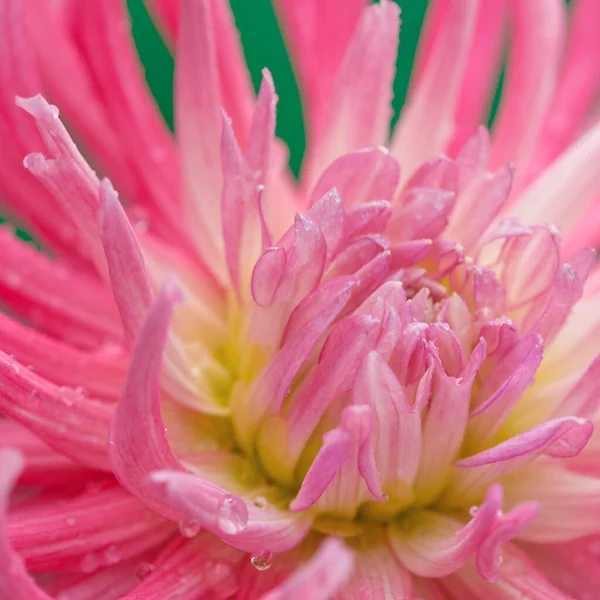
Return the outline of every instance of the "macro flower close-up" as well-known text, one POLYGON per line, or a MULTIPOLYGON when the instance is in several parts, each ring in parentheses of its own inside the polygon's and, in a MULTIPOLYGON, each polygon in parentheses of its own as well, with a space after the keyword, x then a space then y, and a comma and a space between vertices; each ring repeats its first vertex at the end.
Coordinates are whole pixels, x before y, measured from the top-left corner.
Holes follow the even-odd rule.
POLYGON ((420 34, 408 91, 398 118, 393 113, 394 80, 403 38, 416 35, 392 0, 271 0, 300 92, 306 147, 301 166, 292 171, 288 145, 276 135, 277 80, 266 67, 255 90, 229 0, 146 0, 145 5, 174 60, 174 131, 170 130, 149 90, 125 0, 0 0, 0 211, 6 219, 0 230, 0 600, 595 600, 600 598, 600 431, 600 309, 600 110, 600 1, 584 0, 430 0, 420 34))

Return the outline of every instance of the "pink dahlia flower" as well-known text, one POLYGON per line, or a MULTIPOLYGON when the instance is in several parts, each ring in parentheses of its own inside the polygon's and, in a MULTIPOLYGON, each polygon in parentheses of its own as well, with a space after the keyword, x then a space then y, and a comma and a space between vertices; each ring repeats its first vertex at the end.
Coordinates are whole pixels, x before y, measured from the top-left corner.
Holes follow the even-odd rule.
POLYGON ((600 399, 600 275, 592 248, 600 239, 600 124, 590 114, 600 78, 599 1, 577 1, 568 30, 563 0, 439 0, 432 3, 407 105, 389 138, 390 104, 399 29, 399 9, 391 1, 279 0, 275 3, 295 64, 305 106, 310 145, 298 184, 286 173, 286 153, 274 136, 276 93, 266 70, 258 97, 253 96, 227 0, 156 0, 148 2, 176 56, 176 137, 171 138, 143 84, 122 0, 0 0, 0 183, 5 209, 33 232, 47 252, 39 252, 5 227, 0 236, 0 412, 0 599, 5 600, 256 600, 508 600, 596 599, 600 589, 600 439, 592 430, 600 399), (491 136, 481 126, 507 30, 511 42, 502 105, 491 136), (42 93, 57 103, 76 143, 42 93), (79 143, 97 170, 111 178, 99 178, 78 149, 79 143))

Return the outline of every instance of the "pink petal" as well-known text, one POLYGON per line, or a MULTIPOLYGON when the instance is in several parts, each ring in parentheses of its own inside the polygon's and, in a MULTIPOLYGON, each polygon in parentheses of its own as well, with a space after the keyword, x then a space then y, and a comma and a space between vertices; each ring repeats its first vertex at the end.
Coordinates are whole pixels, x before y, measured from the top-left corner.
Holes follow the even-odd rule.
POLYGON ((92 261, 100 274, 106 278, 107 270, 97 225, 97 216, 99 208, 98 179, 81 154, 58 117, 58 109, 48 103, 40 94, 30 98, 17 97, 16 104, 34 118, 50 159, 39 153, 29 154, 24 160, 25 167, 41 181, 62 208, 76 230, 77 239, 86 257, 92 261))
POLYGON ((299 544, 306 536, 312 524, 312 517, 308 515, 295 515, 270 504, 264 508, 258 508, 251 503, 229 493, 222 488, 196 475, 179 471, 158 471, 151 474, 148 482, 149 490, 183 516, 182 524, 191 523, 197 532, 201 526, 219 537, 229 545, 247 552, 282 552, 299 544))
POLYGON ((600 356, 597 356, 581 376, 573 387, 557 407, 552 416, 556 418, 564 417, 573 415, 584 418, 592 418, 597 412, 600 401, 600 356))
POLYGON ((398 163, 385 148, 381 147, 361 149, 336 159, 324 172, 316 184, 311 194, 313 203, 334 187, 338 190, 346 209, 368 202, 378 200, 391 201, 399 182, 400 170, 398 163))
POLYGON ((117 485, 113 484, 96 492, 91 491, 76 497, 30 509, 21 513, 17 509, 8 521, 8 536, 13 547, 23 559, 28 570, 33 572, 92 571, 127 559, 154 547, 173 535, 175 526, 147 508, 138 500, 117 485))
POLYGON ((470 457, 457 461, 448 493, 447 501, 452 504, 461 497, 461 506, 492 482, 522 466, 531 462, 543 453, 556 458, 567 458, 577 456, 589 439, 593 430, 592 422, 573 417, 565 417, 548 421, 523 433, 470 457))
POLYGON ((274 300, 279 286, 285 273, 287 261, 285 249, 281 247, 272 247, 266 249, 256 263, 252 273, 251 284, 252 297, 256 304, 262 307, 269 307, 274 300))
POLYGON ((481 576, 489 582, 494 583, 500 579, 500 567, 502 563, 502 549, 505 544, 519 534, 521 530, 529 526, 539 516, 539 507, 537 503, 531 502, 525 502, 518 505, 508 513, 497 517, 496 521, 491 531, 482 543, 477 552, 476 559, 477 568, 481 576))
POLYGON ((600 21, 600 6, 593 0, 579 0, 574 6, 570 24, 569 39, 557 87, 544 120, 544 124, 537 142, 529 170, 529 175, 536 175, 564 151, 581 130, 598 88, 597 83, 600 72, 600 64, 598 48, 597 26, 600 21))
POLYGON ((7 533, 7 513, 10 494, 23 467, 23 458, 18 452, 8 449, 0 450, 0 594, 7 599, 16 600, 51 600, 50 596, 40 590, 32 578, 30 578, 20 558, 10 544, 7 533))
POLYGON ((108 180, 104 179, 101 183, 99 192, 101 205, 99 216, 102 243, 106 257, 112 288, 122 319, 127 346, 131 347, 143 323, 147 311, 151 303, 151 292, 143 258, 135 234, 119 201, 117 194, 108 180))
POLYGON ((52 448, 87 466, 104 470, 109 470, 107 451, 109 421, 114 409, 111 405, 88 398, 79 390, 58 387, 35 374, 4 353, 0 353, 0 412, 22 424, 38 436, 52 448))
POLYGON ((87 351, 79 349, 25 326, 5 315, 0 313, 0 345, 8 354, 12 355, 22 364, 30 366, 41 376, 50 381, 59 385, 82 387, 93 396, 112 400, 118 398, 125 375, 126 368, 124 354, 116 345, 114 351, 107 350, 87 351))
POLYGON ((362 549, 356 553, 354 565, 351 576, 337 596, 335 596, 336 600, 380 600, 385 598, 412 599, 413 595, 412 577, 405 568, 397 559, 386 544, 380 543, 367 549, 362 549))
POLYGON ((510 214, 520 218, 527 223, 543 222, 557 223, 571 249, 575 242, 570 236, 579 217, 583 216, 590 207, 600 191, 600 177, 594 166, 600 155, 600 124, 596 124, 583 135, 562 154, 536 179, 521 193, 517 196, 510 214))
POLYGON ((184 201, 188 218, 192 219, 195 241, 201 256, 220 281, 225 281, 225 266, 223 248, 221 215, 219 203, 222 187, 220 148, 221 133, 219 76, 217 64, 216 34, 210 0, 183 0, 181 4, 181 16, 179 33, 177 41, 177 56, 175 80, 175 109, 177 137, 181 150, 184 185, 184 201))
POLYGON ((351 238, 357 235, 365 233, 374 233, 383 231, 391 214, 391 205, 385 201, 375 201, 360 205, 346 212, 345 219, 345 233, 347 238, 351 238))
POLYGON ((164 346, 172 314, 179 299, 179 289, 170 281, 162 289, 151 308, 134 347, 125 384, 111 424, 109 452, 114 473, 122 485, 154 510, 170 518, 179 519, 180 513, 148 491, 146 477, 150 472, 163 469, 185 470, 178 459, 173 453, 167 438, 167 433, 160 410, 160 374, 164 346))
POLYGON ((342 590, 350 576, 354 565, 354 556, 352 552, 342 541, 335 538, 327 538, 308 562, 302 565, 280 585, 263 596, 260 600, 302 600, 306 598, 317 600, 328 600, 337 592, 342 590))
POLYGON ((64 264, 53 261, 30 245, 21 240, 8 228, 1 228, 0 233, 0 287, 4 304, 40 329, 58 338, 77 346, 97 348, 107 342, 119 342, 122 335, 117 311, 109 290, 96 278, 92 275, 75 271, 64 264))
POLYGON ((391 114, 391 96, 398 42, 399 22, 399 9, 394 3, 386 0, 375 5, 367 7, 362 13, 334 80, 331 93, 318 131, 315 136, 314 145, 306 160, 304 173, 309 182, 314 181, 335 158, 363 147, 382 144, 386 142, 391 114))
POLYGON ((467 423, 469 406, 474 376, 474 372, 457 379, 447 375, 438 359, 434 367, 431 396, 427 412, 423 419, 421 458, 417 477, 414 486, 419 498, 435 498, 445 484, 448 472, 460 449, 467 423))
MULTIPOLYGON (((90 72, 95 94, 101 97, 104 112, 117 136, 119 147, 135 180, 135 191, 125 190, 150 213, 152 228, 159 231, 173 243, 184 247, 190 244, 189 230, 182 221, 179 210, 172 210, 180 207, 180 181, 178 150, 154 100, 148 89, 143 72, 129 28, 129 17, 126 6, 119 0, 109 0, 84 9, 78 2, 72 5, 72 32, 74 44, 90 72)), ((59 97, 61 101, 65 93, 61 90, 59 97)), ((77 124, 81 125, 81 116, 77 124)))
POLYGON ((307 473, 296 497, 290 504, 291 511, 303 511, 315 504, 324 512, 353 517, 359 505, 371 495, 378 501, 382 500, 381 485, 374 459, 373 448, 373 435, 372 410, 368 405, 346 407, 342 413, 340 425, 323 435, 323 444, 307 473))
POLYGON ((462 600, 478 600, 482 598, 489 600, 504 600, 516 598, 532 598, 538 600, 572 600, 572 598, 550 583, 547 577, 529 557, 526 553, 511 544, 507 544, 504 549, 503 556, 503 562, 500 568, 500 579, 495 583, 489 583, 483 579, 477 570, 474 563, 468 563, 463 568, 444 579, 442 584, 447 593, 462 600))
POLYGON ((526 467, 522 471, 507 479, 505 487, 507 504, 515 506, 534 497, 539 505, 539 515, 527 529, 519 534, 519 539, 540 544, 563 543, 597 533, 600 526, 600 479, 569 471, 553 464, 526 467))
POLYGON ((242 554, 222 543, 216 538, 204 532, 191 540, 177 538, 167 545, 152 563, 153 570, 131 591, 118 600, 163 600, 168 598, 180 600, 195 600, 202 597, 220 600, 231 597, 237 588, 239 568, 243 558, 242 554))
POLYGON ((0 421, 0 448, 13 448, 23 455, 25 463, 19 478, 19 484, 26 486, 66 487, 74 481, 83 481, 95 477, 102 477, 104 474, 78 464, 65 456, 53 450, 19 423, 3 417, 0 421))
POLYGON ((505 1, 489 2, 479 2, 476 24, 474 28, 474 33, 461 85, 460 95, 456 107, 454 135, 449 145, 449 155, 454 156, 456 150, 462 146, 480 124, 486 120, 486 114, 500 66, 504 27, 505 1))
POLYGON ((450 218, 449 224, 445 233, 447 237, 463 245, 466 250, 470 251, 476 244, 483 233, 492 222, 508 198, 511 189, 513 177, 513 168, 508 165, 499 169, 493 174, 483 174, 472 182, 459 196, 450 218))
POLYGON ((344 10, 340 10, 337 0, 308 0, 304 2, 293 0, 277 0, 273 3, 281 23, 297 75, 308 117, 307 129, 312 139, 323 124, 324 112, 335 89, 335 78, 367 2, 363 0, 350 0, 344 4, 344 10))
POLYGON ((498 486, 493 486, 489 490, 483 503, 470 522, 465 525, 453 519, 429 510, 424 510, 414 515, 413 527, 410 526, 410 518, 404 527, 402 522, 392 525, 389 538, 393 552, 410 572, 423 577, 443 577, 453 572, 467 562, 476 552, 492 528, 502 501, 502 489, 498 486))
POLYGON ((477 13, 477 4, 463 0, 450 0, 428 60, 410 95, 399 121, 393 133, 391 152, 397 158, 406 176, 412 175, 423 162, 444 151, 453 133, 454 119, 460 97, 461 85, 468 55, 472 42, 477 13))
POLYGON ((518 0, 508 0, 509 15, 513 28, 511 50, 501 105, 494 126, 491 161, 494 168, 513 160, 521 168, 529 161, 541 128, 545 112, 551 101, 556 85, 566 29, 566 12, 564 3, 559 0, 523 3, 518 0))
POLYGON ((400 479, 409 484, 413 483, 419 463, 421 448, 421 419, 419 413, 410 406, 402 387, 393 372, 377 352, 370 352, 363 361, 356 378, 353 389, 353 400, 355 404, 371 406, 374 419, 374 456, 384 489, 388 486, 400 479))

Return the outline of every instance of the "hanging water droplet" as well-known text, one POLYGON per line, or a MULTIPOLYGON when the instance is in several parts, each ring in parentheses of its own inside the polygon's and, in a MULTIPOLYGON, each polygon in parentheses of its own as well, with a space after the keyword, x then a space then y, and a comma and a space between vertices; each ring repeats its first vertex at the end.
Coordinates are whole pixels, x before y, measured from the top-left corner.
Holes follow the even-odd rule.
POLYGON ((479 510, 479 507, 477 506, 471 506, 469 510, 469 513, 471 517, 475 517, 477 514, 479 510))
POLYGON ((273 555, 270 551, 266 550, 251 555, 251 563, 254 568, 259 571, 263 571, 268 569, 272 566, 273 560, 273 555))
POLYGON ((11 363, 10 364, 10 370, 15 374, 19 373, 20 369, 20 367, 17 363, 13 362, 11 363))
POLYGON ((144 561, 137 566, 136 571, 136 575, 139 579, 143 579, 151 574, 156 568, 154 564, 144 561))
POLYGON ((226 495, 219 503, 217 515, 217 524, 220 530, 224 533, 232 535, 239 533, 245 528, 248 520, 248 511, 245 502, 234 496, 230 495, 226 495))
POLYGON ((107 548, 104 552, 104 558, 107 565, 112 565, 118 563, 121 559, 121 554, 116 546, 112 545, 107 548))
POLYGON ((253 501, 254 506, 259 509, 263 509, 267 507, 268 503, 267 499, 261 496, 257 496, 253 501))
POLYGON ((389 499, 389 495, 387 493, 383 492, 382 495, 382 502, 387 502, 389 499))
POLYGON ((201 528, 201 524, 196 521, 190 520, 184 520, 179 523, 179 530, 182 536, 189 538, 196 536, 199 532, 201 528))

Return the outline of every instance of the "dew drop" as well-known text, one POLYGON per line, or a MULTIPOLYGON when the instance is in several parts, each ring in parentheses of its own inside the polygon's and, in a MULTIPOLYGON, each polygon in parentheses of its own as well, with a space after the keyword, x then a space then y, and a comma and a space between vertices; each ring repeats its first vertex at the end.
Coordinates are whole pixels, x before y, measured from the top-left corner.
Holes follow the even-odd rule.
POLYGON ((269 550, 265 550, 251 555, 251 563, 254 568, 259 571, 264 571, 268 569, 272 566, 273 560, 273 555, 269 550))
POLYGON ((104 552, 104 558, 107 565, 113 565, 117 563, 121 560, 121 554, 117 547, 113 545, 107 548, 104 552))
POLYGON ((384 492, 382 494, 382 502, 387 502, 390 498, 388 494, 384 492))
POLYGON ((10 370, 15 374, 19 373, 20 369, 20 366, 16 363, 12 362, 14 363, 10 363, 10 370))
POLYGON ((471 506, 470 510, 469 508, 469 513, 471 517, 475 517, 477 514, 479 510, 479 507, 477 506, 471 506))
POLYGON ((268 503, 267 499, 261 496, 257 496, 253 501, 254 506, 259 509, 263 509, 267 507, 268 503))
POLYGON ((96 554, 90 553, 83 557, 80 564, 80 568, 83 573, 91 573, 97 570, 101 566, 101 562, 96 554))
POLYGON ((196 536, 199 532, 202 526, 197 521, 189 520, 184 520, 179 523, 179 529, 180 533, 183 537, 190 538, 196 536))
POLYGON ((240 533, 246 526, 248 519, 248 511, 245 503, 240 499, 231 495, 226 495, 219 503, 217 515, 217 524, 220 530, 224 533, 232 535, 240 533))
POLYGON ((154 564, 144 561, 137 566, 135 573, 139 579, 143 579, 150 575, 156 568, 154 564))

